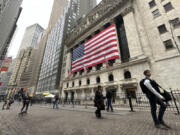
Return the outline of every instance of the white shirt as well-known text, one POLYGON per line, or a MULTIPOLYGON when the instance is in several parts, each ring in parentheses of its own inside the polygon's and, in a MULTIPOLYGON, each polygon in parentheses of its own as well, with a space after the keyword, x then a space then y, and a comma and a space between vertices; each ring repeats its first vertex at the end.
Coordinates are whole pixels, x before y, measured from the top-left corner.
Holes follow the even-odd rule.
POLYGON ((161 99, 164 97, 158 93, 152 86, 149 79, 147 79, 144 81, 144 85, 157 97, 161 99))

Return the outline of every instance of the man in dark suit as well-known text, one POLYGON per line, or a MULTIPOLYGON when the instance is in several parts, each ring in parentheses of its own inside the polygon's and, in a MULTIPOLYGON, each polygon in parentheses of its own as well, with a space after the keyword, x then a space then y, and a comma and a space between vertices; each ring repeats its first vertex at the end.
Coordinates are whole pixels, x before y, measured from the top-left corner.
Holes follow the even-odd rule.
POLYGON ((156 128, 171 128, 163 121, 163 117, 166 110, 167 105, 163 102, 166 100, 160 93, 160 91, 155 84, 153 80, 151 80, 151 74, 150 70, 146 70, 144 71, 145 79, 143 79, 140 83, 141 88, 142 90, 146 95, 149 100, 149 101, 151 108, 151 112, 154 123, 156 128), (158 118, 156 112, 157 108, 157 104, 161 106, 160 107, 158 118))

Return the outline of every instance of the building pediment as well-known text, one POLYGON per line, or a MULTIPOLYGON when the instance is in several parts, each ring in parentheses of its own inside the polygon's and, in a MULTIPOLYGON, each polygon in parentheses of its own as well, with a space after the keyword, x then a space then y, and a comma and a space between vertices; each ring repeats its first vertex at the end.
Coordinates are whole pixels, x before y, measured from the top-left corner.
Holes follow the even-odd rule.
MULTIPOLYGON (((122 8, 129 3, 131 3, 132 0, 102 0, 102 2, 98 5, 90 12, 85 17, 78 21, 78 24, 72 31, 68 36, 67 40, 65 41, 67 46, 73 45, 72 44, 73 42, 80 37, 89 30, 97 24, 99 23, 108 16, 114 13, 114 11, 118 10, 122 8)), ((122 14, 126 14, 130 10, 133 8, 128 8, 124 10, 122 14)))

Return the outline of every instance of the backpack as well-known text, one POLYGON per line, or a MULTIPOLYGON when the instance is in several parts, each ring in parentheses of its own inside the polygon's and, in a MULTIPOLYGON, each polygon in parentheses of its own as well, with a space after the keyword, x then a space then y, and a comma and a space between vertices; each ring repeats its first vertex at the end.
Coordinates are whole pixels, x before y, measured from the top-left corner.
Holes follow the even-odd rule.
POLYGON ((147 93, 146 89, 147 90, 146 86, 144 84, 145 79, 142 79, 139 84, 141 88, 142 92, 146 94, 147 93))

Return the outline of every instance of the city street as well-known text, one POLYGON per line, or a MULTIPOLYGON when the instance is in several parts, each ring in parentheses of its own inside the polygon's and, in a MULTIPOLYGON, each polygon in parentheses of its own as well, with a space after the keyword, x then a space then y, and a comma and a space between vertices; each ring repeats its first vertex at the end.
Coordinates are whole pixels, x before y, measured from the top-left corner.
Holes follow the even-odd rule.
POLYGON ((21 106, 16 103, 12 106, 11 110, 3 110, 5 111, 0 110, 0 135, 180 135, 180 116, 174 114, 168 113, 165 116, 165 121, 174 129, 168 130, 159 130, 154 128, 153 125, 150 114, 149 112, 137 112, 131 113, 127 111, 121 111, 113 113, 103 113, 103 119, 96 119, 94 115, 93 110, 87 109, 86 111, 81 109, 74 109, 76 110, 65 108, 61 108, 58 110, 54 110, 49 107, 42 107, 35 105, 29 108, 28 114, 20 115, 18 114, 21 106))

